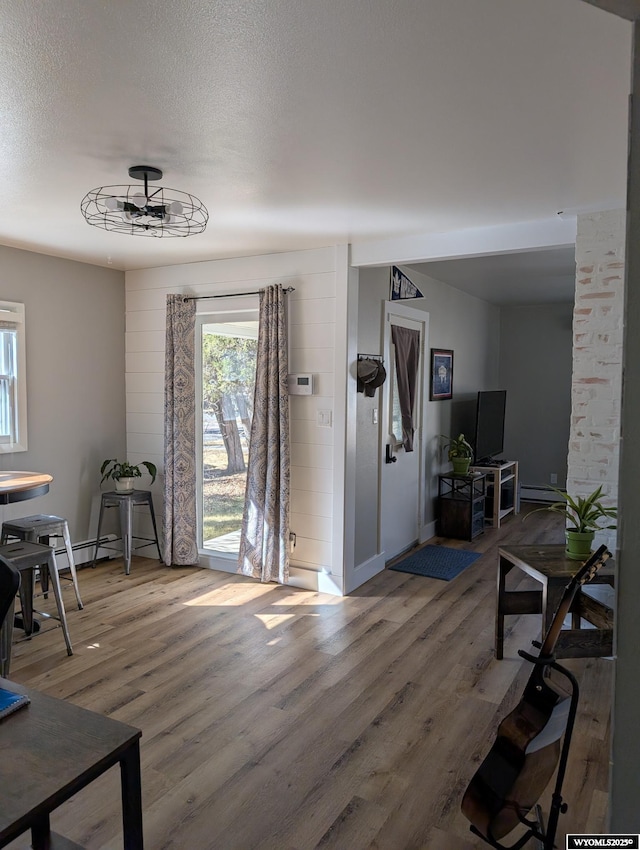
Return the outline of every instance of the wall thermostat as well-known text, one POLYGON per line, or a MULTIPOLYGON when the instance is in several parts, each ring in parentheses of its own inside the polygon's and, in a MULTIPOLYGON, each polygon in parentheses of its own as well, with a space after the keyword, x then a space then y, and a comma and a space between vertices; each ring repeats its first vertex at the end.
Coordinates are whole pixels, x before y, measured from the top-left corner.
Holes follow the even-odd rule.
POLYGON ((303 374, 288 374, 288 391, 290 395, 313 395, 313 375, 309 373, 305 373, 303 374))

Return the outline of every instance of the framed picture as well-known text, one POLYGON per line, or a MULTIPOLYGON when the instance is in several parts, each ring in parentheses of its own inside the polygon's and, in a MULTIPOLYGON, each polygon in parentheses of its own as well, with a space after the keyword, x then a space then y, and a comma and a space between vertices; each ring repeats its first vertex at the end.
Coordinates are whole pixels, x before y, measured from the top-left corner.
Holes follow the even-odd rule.
POLYGON ((435 349, 431 349, 431 367, 430 390, 430 400, 444 400, 452 398, 453 382, 453 350, 435 349))

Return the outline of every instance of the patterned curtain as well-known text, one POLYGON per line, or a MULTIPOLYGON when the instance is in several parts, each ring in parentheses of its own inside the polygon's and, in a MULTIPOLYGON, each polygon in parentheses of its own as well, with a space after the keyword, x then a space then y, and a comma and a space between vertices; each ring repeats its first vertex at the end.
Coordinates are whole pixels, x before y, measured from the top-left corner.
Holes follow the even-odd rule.
POLYGON ((396 374, 402 425, 402 434, 403 446, 406 452, 412 452, 414 439, 413 415, 415 403, 417 374, 419 366, 420 350, 420 332, 397 325, 391 325, 392 339, 395 348, 396 374))
POLYGON ((196 455, 195 428, 195 300, 186 301, 182 295, 169 294, 167 300, 165 371, 165 442, 164 453, 165 475, 164 504, 164 544, 163 559, 166 564, 182 566, 196 564, 198 560, 195 459, 196 455))
POLYGON ((251 428, 247 477, 239 554, 239 572, 265 582, 274 581, 286 584, 289 574, 288 538, 289 534, 290 457, 289 452, 289 406, 287 384, 288 368, 285 305, 285 295, 280 285, 272 285, 260 291, 259 329, 253 418, 251 428))

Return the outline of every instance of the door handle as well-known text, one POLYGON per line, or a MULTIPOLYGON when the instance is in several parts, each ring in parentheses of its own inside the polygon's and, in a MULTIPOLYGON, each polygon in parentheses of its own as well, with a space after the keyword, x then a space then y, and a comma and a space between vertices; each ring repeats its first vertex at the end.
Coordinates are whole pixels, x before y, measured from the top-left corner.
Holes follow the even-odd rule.
POLYGON ((386 453, 385 462, 388 464, 397 462, 397 457, 392 455, 392 449, 390 444, 386 444, 386 453))

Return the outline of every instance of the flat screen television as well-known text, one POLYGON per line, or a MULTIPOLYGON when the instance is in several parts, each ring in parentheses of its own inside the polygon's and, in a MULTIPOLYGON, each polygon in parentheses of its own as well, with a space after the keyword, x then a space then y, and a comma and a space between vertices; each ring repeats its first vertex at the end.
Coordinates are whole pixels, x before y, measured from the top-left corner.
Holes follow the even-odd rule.
POLYGON ((476 464, 480 465, 484 462, 490 462, 503 451, 504 443, 504 430, 506 403, 506 390, 496 390, 494 391, 479 391, 477 398, 476 421, 474 451, 476 464))

